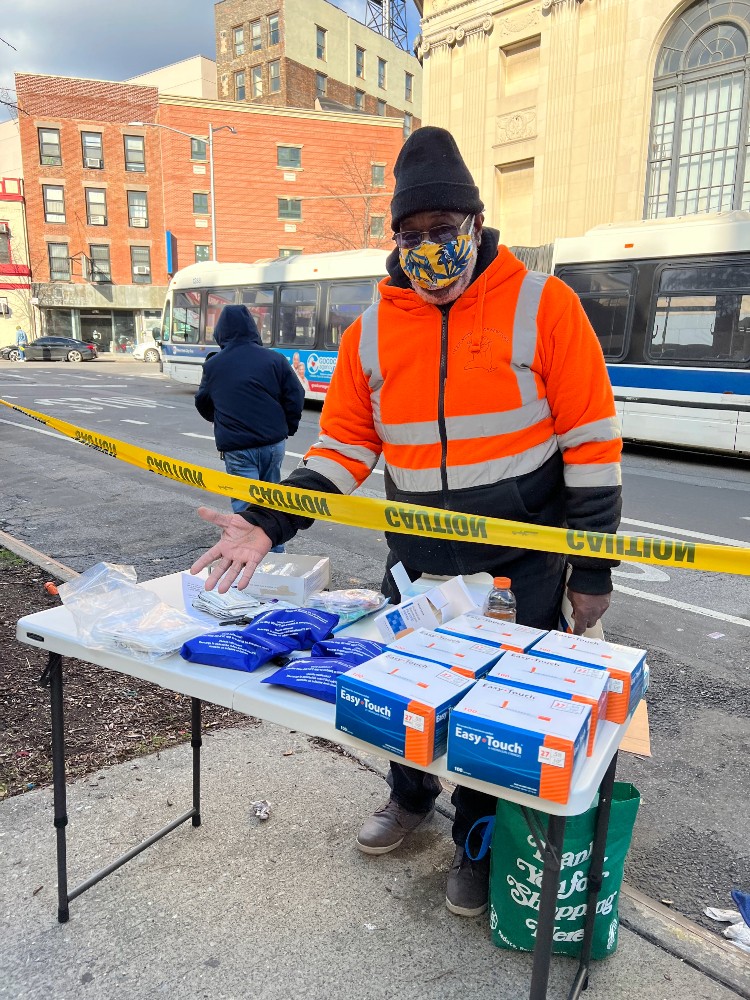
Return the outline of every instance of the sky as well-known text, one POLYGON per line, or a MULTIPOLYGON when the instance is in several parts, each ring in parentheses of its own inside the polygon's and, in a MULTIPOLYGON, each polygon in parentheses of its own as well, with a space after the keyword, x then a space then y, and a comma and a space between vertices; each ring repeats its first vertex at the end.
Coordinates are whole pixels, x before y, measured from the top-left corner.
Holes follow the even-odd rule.
MULTIPOLYGON (((72 3, 61 0, 1 0, 0 34, 15 50, 0 42, 0 89, 13 89, 13 72, 20 71, 115 80, 123 80, 198 54, 215 58, 213 0, 76 0, 72 3)), ((336 5, 360 21, 365 21, 366 0, 337 0, 336 5)), ((419 22, 413 3, 409 2, 409 38, 410 44, 419 32, 419 22)), ((7 117, 4 108, 0 107, 0 119, 7 117)))

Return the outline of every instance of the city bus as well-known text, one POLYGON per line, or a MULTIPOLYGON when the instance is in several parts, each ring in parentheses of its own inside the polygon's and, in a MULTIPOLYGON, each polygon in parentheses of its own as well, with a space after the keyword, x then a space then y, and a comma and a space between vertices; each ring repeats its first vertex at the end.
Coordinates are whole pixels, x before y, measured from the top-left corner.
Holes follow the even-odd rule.
POLYGON ((551 270, 577 293, 603 348, 625 440, 750 456, 750 213, 741 211, 596 226, 581 237, 555 240, 551 270))
POLYGON ((176 381, 199 385, 203 362, 219 349, 213 338, 216 322, 225 304, 245 304, 255 320, 263 343, 286 356, 303 384, 307 399, 323 399, 335 367, 342 332, 377 298, 377 282, 385 275, 387 251, 365 249, 312 255, 298 255, 252 264, 206 262, 190 265, 176 273, 169 285, 163 316, 161 343, 163 373, 176 381))

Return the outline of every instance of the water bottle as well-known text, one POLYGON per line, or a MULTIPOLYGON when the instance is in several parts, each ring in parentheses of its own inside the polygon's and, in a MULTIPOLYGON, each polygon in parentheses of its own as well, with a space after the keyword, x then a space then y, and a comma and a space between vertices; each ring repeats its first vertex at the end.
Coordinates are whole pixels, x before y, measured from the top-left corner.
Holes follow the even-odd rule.
POLYGON ((483 608, 483 614, 488 617, 510 622, 516 622, 516 599, 510 588, 511 580, 506 577, 495 577, 492 588, 489 592, 483 608))

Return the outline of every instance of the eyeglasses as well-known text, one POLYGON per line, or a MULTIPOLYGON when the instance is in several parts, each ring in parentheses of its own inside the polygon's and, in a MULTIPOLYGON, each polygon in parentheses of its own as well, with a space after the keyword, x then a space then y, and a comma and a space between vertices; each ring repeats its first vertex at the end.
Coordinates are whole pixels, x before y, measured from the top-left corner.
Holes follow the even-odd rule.
POLYGON ((396 233, 393 238, 400 249, 413 249, 420 245, 425 237, 426 241, 434 244, 443 245, 456 240, 468 222, 474 219, 474 214, 470 213, 459 226, 448 224, 437 225, 424 232, 409 230, 396 233))

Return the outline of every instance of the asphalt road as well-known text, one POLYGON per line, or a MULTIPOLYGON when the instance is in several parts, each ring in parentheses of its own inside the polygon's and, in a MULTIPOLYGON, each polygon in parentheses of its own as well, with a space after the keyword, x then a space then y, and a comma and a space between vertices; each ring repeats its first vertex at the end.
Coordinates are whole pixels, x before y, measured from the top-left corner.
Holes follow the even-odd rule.
MULTIPOLYGON (((657 900, 667 899, 689 917, 716 927, 700 915, 704 906, 728 907, 731 886, 750 888, 750 722, 750 580, 742 577, 630 564, 616 570, 616 596, 604 622, 607 637, 648 648, 653 678, 649 701, 653 757, 622 755, 618 775, 635 783, 644 797, 626 875, 630 882, 657 900)), ((68 440, 10 410, 0 406, 0 528, 80 571, 98 560, 134 564, 141 580, 185 568, 215 539, 214 531, 195 516, 199 502, 221 507, 226 501, 125 465, 68 440)), ((64 363, 0 364, 0 397, 179 459, 221 469, 210 426, 194 411, 191 388, 170 383, 151 365, 102 361, 75 366, 64 363)), ((624 516, 621 530, 688 540, 750 545, 750 462, 628 448, 624 458, 624 516)), ((330 555, 334 585, 378 586, 387 549, 381 534, 319 523, 290 543, 293 551, 330 555)), ((284 470, 289 472, 318 434, 319 407, 308 405, 297 435, 289 441, 284 470)), ((382 497, 383 476, 376 470, 361 492, 382 497)))

